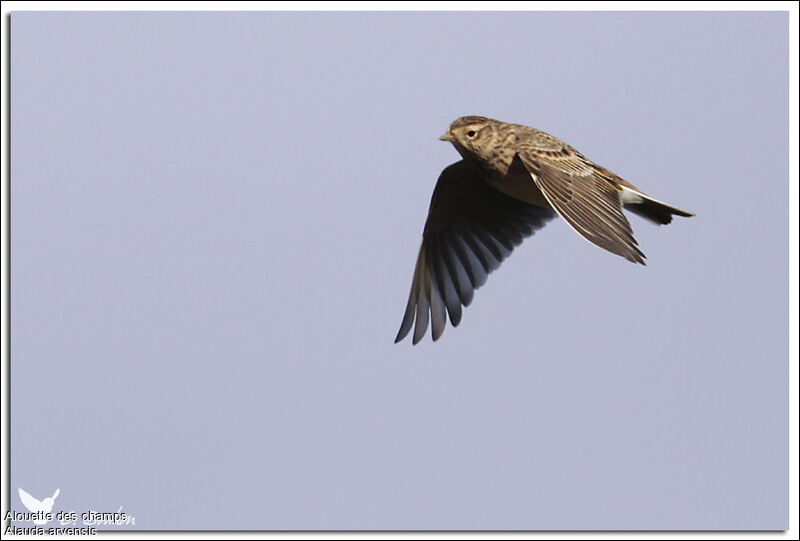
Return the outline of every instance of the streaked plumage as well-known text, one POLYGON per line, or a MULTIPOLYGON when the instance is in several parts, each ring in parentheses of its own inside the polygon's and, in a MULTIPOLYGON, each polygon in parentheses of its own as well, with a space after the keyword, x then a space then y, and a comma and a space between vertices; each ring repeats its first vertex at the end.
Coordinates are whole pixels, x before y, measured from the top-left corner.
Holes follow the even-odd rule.
POLYGON ((431 321, 433 341, 442 335, 448 314, 453 327, 460 323, 463 306, 469 306, 475 291, 525 237, 530 236, 558 214, 577 232, 587 240, 630 261, 644 265, 644 255, 638 248, 629 223, 622 211, 623 207, 657 224, 670 224, 673 215, 688 216, 692 214, 653 199, 611 172, 593 163, 569 145, 546 133, 525 126, 505 123, 482 117, 470 116, 456 120, 441 140, 451 142, 464 159, 445 168, 440 176, 433 194, 404 317, 395 342, 402 340, 415 324, 413 344, 421 341, 431 321))

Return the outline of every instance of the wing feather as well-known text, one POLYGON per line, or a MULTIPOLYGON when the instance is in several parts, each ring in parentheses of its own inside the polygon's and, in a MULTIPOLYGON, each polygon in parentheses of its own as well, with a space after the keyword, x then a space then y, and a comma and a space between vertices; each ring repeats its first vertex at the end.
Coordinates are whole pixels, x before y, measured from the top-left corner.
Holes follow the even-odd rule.
POLYGON ((572 228, 587 240, 630 261, 644 265, 645 256, 639 249, 630 225, 623 213, 620 189, 597 167, 571 148, 565 147, 557 156, 545 155, 534 147, 522 145, 519 156, 547 200, 558 213, 572 228))
POLYGON ((395 342, 402 341, 414 327, 412 342, 416 344, 422 339, 430 322, 433 340, 440 338, 446 323, 445 312, 454 328, 461 322, 462 306, 468 306, 473 300, 474 292, 486 282, 489 273, 496 269, 525 239, 557 215, 552 209, 536 206, 513 198, 495 189, 463 160, 446 168, 440 176, 433 194, 404 316, 395 342))

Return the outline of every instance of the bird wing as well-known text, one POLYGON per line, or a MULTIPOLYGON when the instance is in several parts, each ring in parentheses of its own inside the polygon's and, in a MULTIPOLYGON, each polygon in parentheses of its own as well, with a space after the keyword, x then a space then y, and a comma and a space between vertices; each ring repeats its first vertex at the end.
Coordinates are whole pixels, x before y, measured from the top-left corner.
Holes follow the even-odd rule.
POLYGON ((587 240, 630 261, 644 265, 644 254, 639 250, 630 225, 623 213, 620 191, 614 182, 613 174, 596 166, 572 148, 564 144, 558 149, 531 143, 519 145, 518 155, 547 200, 558 213, 574 230, 587 240))
POLYGON ((402 323, 395 342, 399 342, 408 334, 416 320, 412 343, 419 343, 432 321, 432 340, 437 340, 444 330, 447 314, 454 328, 460 323, 463 306, 470 305, 475 290, 484 284, 488 275, 501 264, 524 239, 543 226, 556 215, 553 210, 529 204, 506 195, 490 186, 463 160, 447 167, 441 174, 434 190, 413 277, 411 289, 402 323))
POLYGON ((19 487, 18 486, 18 491, 20 499, 27 509, 32 512, 38 512, 42 507, 42 502, 37 499, 19 487))

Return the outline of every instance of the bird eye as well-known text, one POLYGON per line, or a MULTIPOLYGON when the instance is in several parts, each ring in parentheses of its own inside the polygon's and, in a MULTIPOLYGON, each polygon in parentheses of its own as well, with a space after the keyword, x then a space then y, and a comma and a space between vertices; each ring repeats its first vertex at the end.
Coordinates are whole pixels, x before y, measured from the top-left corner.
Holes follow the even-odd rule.
POLYGON ((470 138, 475 136, 476 134, 477 133, 473 130, 469 130, 471 131, 468 131, 467 136, 470 137, 470 138))

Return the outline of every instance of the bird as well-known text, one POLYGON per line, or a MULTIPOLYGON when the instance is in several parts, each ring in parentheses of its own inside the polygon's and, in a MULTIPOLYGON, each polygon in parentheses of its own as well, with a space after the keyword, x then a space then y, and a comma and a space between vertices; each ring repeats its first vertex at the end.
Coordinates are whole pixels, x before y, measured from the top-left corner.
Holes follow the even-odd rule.
POLYGON ((448 315, 452 327, 459 326, 463 308, 471 303, 475 292, 523 240, 559 216, 584 239, 633 263, 645 265, 645 256, 639 248, 623 208, 657 225, 670 224, 673 216, 690 217, 695 215, 653 198, 607 169, 593 162, 571 146, 550 134, 524 125, 507 123, 480 116, 464 116, 454 121, 440 140, 451 143, 463 158, 442 170, 433 191, 404 316, 395 343, 404 339, 414 326, 412 343, 416 344, 424 337, 430 321, 433 341, 437 341, 443 333, 448 315))
MULTIPOLYGON (((25 506, 31 513, 44 515, 51 512, 55 500, 58 496, 61 490, 57 488, 51 497, 47 497, 41 501, 31 495, 20 487, 18 487, 18 492, 20 499, 25 506)), ((47 523, 50 519, 45 519, 40 516, 35 517, 32 522, 37 525, 42 525, 47 523)))

